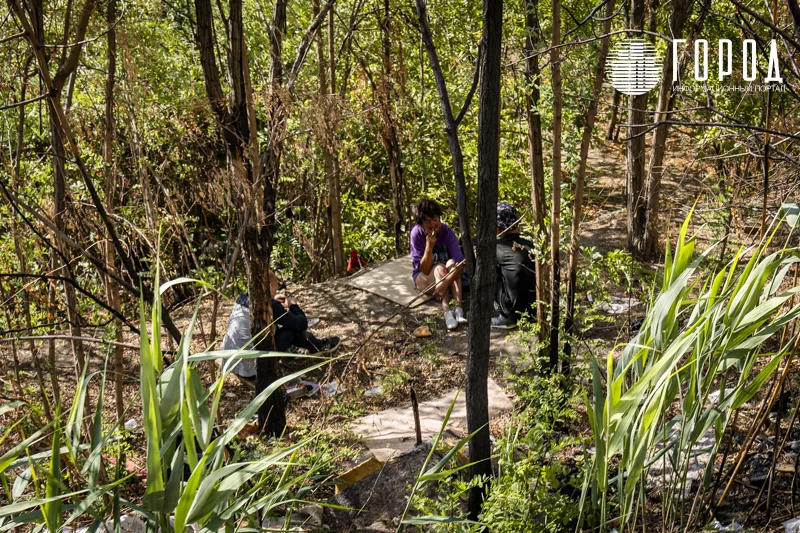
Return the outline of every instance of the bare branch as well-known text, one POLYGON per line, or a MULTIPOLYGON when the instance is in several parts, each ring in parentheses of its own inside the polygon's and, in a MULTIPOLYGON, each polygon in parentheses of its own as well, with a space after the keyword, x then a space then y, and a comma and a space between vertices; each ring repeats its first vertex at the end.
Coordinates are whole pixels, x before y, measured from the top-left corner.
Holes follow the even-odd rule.
POLYGON ((2 38, 0 38, 0 44, 19 38, 24 37, 26 32, 22 31, 15 34, 2 38))
POLYGON ((50 95, 44 94, 29 99, 2 106, 0 106, 0 111, 14 108, 26 105, 26 104, 35 102, 46 99, 50 95))
MULTIPOLYGON (((319 12, 305 32, 298 47, 296 56, 289 73, 287 81, 287 91, 292 94, 300 68, 302 67, 311 44, 327 14, 333 4, 334 0, 328 0, 321 8, 319 12)), ((272 31, 280 31, 280 29, 275 29, 272 31)))

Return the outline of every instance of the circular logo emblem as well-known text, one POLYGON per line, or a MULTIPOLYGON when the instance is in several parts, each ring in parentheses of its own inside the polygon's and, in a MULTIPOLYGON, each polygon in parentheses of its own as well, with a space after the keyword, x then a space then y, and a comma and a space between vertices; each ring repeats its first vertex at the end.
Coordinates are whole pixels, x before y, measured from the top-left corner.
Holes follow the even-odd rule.
POLYGON ((614 46, 609 55, 609 80, 612 86, 622 93, 628 95, 639 95, 644 94, 657 85, 660 79, 662 67, 662 59, 652 44, 644 39, 628 38, 621 41, 614 46))

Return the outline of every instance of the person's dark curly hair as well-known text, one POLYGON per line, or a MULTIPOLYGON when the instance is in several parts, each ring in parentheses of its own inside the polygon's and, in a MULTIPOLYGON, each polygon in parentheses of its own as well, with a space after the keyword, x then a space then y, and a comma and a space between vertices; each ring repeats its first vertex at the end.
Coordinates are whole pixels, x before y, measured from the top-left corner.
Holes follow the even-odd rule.
POLYGON ((440 218, 442 214, 442 207, 435 201, 427 198, 423 198, 418 201, 413 210, 414 217, 417 225, 422 225, 425 218, 440 218))

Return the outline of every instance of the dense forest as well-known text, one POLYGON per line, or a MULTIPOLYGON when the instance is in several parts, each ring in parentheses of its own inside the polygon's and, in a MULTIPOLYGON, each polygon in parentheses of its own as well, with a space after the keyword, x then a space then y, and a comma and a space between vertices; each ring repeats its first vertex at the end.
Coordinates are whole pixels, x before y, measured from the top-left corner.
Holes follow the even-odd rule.
POLYGON ((799 299, 800 73, 800 5, 797 0, 437 0, 272 0, 6 0, 0 14, 0 194, 0 531, 679 531, 688 529, 800 531, 796 476, 800 452, 799 299))

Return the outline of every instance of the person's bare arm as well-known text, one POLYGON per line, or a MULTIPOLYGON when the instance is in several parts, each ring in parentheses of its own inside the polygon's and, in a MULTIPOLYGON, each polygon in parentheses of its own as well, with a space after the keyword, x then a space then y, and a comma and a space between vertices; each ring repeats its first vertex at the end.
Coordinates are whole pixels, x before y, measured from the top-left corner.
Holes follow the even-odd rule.
POLYGON ((436 241, 435 233, 432 230, 430 234, 426 234, 426 246, 419 267, 421 272, 426 275, 430 274, 433 263, 433 251, 436 241))

